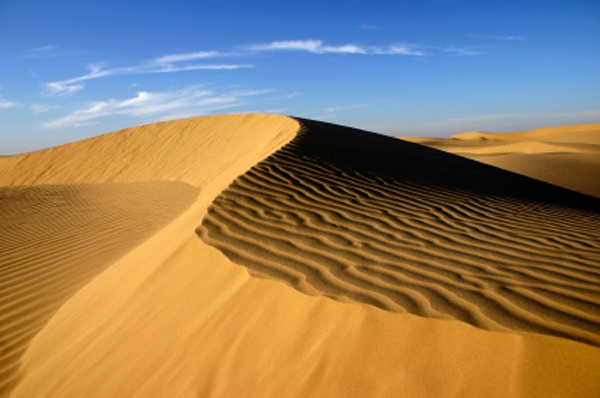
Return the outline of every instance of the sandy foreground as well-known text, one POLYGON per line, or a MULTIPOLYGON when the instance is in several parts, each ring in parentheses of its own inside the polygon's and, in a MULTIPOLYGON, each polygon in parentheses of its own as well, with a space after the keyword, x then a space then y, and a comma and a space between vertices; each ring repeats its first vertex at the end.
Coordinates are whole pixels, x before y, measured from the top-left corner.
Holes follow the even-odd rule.
POLYGON ((203 117, 137 127, 45 150, 0 158, 0 396, 21 397, 506 397, 598 397, 600 393, 600 125, 579 125, 505 134, 467 133, 448 139, 398 139, 319 122, 276 115, 242 114, 203 117))

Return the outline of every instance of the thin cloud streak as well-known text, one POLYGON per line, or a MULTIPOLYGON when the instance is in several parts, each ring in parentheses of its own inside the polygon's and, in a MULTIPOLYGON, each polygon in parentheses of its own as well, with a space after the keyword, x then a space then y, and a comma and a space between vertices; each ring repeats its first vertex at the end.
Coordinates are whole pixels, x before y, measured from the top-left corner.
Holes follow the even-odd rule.
POLYGON ((509 36, 487 36, 484 38, 493 40, 510 41, 523 41, 526 39, 522 36, 518 35, 513 35, 509 36))
POLYGON ((43 46, 35 48, 28 50, 28 53, 39 53, 51 51, 58 49, 58 47, 54 45, 45 45, 47 46, 43 46))
POLYGON ((415 46, 409 45, 392 45, 385 49, 375 48, 372 51, 373 54, 394 55, 399 55, 420 56, 425 56, 426 54, 425 52, 419 49, 415 46))
POLYGON ((269 43, 252 45, 245 48, 250 51, 303 51, 318 54, 325 54, 329 53, 346 54, 381 55, 401 55, 422 56, 426 54, 416 46, 412 45, 400 44, 392 45, 385 47, 366 47, 353 44, 346 44, 337 46, 325 45, 322 40, 294 40, 290 41, 274 41, 269 43))
POLYGON ((52 105, 38 104, 34 103, 29 105, 29 107, 31 110, 33 114, 38 114, 42 113, 47 112, 57 107, 56 105, 52 105))
POLYGON ((176 54, 172 54, 163 56, 155 59, 153 63, 160 64, 167 64, 176 62, 189 61, 200 59, 213 58, 211 57, 225 56, 217 51, 202 51, 200 52, 195 52, 176 54))
POLYGON ((86 54, 89 54, 89 51, 71 50, 66 50, 62 49, 58 46, 54 45, 46 45, 27 50, 23 53, 22 57, 29 59, 34 59, 55 58, 71 56, 86 54))
MULTIPOLYGON (((253 64, 199 64, 194 61, 223 57, 228 57, 244 55, 251 55, 255 52, 272 51, 300 51, 318 54, 346 54, 423 56, 427 54, 418 46, 405 44, 395 44, 384 47, 367 47, 354 44, 345 44, 337 46, 327 45, 321 40, 293 40, 289 41, 275 41, 265 44, 258 44, 245 47, 242 52, 232 53, 227 53, 216 51, 204 51, 169 54, 161 56, 139 65, 105 69, 102 64, 88 66, 89 73, 69 79, 45 83, 46 92, 47 96, 57 96, 68 97, 77 93, 85 88, 84 82, 109 76, 129 74, 170 73, 199 70, 230 70, 246 68, 253 68, 253 64)), ((33 49, 40 52, 51 51, 54 47, 49 46, 33 49)))
POLYGON ((272 91, 271 90, 237 91, 216 93, 201 86, 195 85, 178 90, 161 92, 152 92, 140 91, 135 97, 121 100, 111 99, 90 103, 87 107, 72 112, 66 116, 41 124, 42 128, 46 129, 70 126, 77 127, 94 123, 99 119, 114 116, 123 116, 135 118, 151 117, 162 120, 178 114, 195 115, 202 115, 208 112, 244 105, 247 97, 258 96, 272 91))
POLYGON ((147 63, 130 67, 124 67, 108 69, 103 69, 102 65, 88 65, 89 73, 84 75, 69 79, 47 83, 45 86, 49 96, 71 96, 80 91, 85 87, 82 82, 101 78, 109 76, 130 74, 171 73, 198 70, 231 70, 245 68, 253 68, 252 64, 186 64, 185 61, 191 61, 228 55, 213 51, 208 51, 204 52, 197 52, 165 55, 154 59, 147 63))
POLYGON ((473 50, 469 47, 458 47, 452 46, 445 49, 444 48, 444 52, 452 53, 453 54, 457 55, 470 56, 483 54, 481 52, 473 50))
POLYGON ((470 34, 469 36, 474 38, 488 40, 509 41, 525 41, 525 37, 521 35, 488 35, 474 34, 470 34))
POLYGON ((4 100, 0 98, 0 109, 6 109, 11 108, 17 106, 17 103, 12 102, 10 101, 4 100))

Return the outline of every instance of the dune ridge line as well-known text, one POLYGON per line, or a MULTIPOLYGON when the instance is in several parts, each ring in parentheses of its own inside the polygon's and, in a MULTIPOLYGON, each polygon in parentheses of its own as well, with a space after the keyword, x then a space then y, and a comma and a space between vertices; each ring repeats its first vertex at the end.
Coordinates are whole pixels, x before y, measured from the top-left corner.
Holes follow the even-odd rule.
MULTIPOLYGON (((172 222, 187 209, 210 200, 227 186, 228 182, 292 137, 298 124, 290 118, 274 115, 241 114, 188 119, 132 128, 30 153, 0 158, 0 286, 2 293, 0 304, 0 323, 3 329, 0 338, 0 395, 7 394, 17 382, 19 362, 29 343, 62 305, 80 289, 112 265, 172 222), (236 137, 238 145, 231 145, 232 137, 236 137)), ((202 215, 200 211, 196 223, 200 222, 202 215)))
POLYGON ((324 295, 342 301, 363 302, 394 312, 406 312, 431 318, 460 320, 488 330, 525 331, 562 337, 600 346, 600 221, 600 200, 444 153, 381 136, 301 119, 303 129, 294 140, 243 175, 214 201, 198 233, 207 242, 221 250, 234 261, 248 267, 253 274, 279 279, 310 295, 324 295))
MULTIPOLYGON (((589 237, 596 230, 592 217, 587 224, 580 222, 597 203, 588 197, 534 182, 541 191, 523 189, 532 181, 500 173, 499 185, 455 177, 456 170, 489 177, 489 168, 417 145, 390 146, 390 139, 348 128, 276 115, 244 114, 212 116, 141 126, 42 151, 0 159, 0 236, 9 237, 2 249, 0 273, 6 286, 17 285, 9 301, 0 300, 0 327, 0 344, 18 348, 10 357, 0 356, 3 366, 11 371, 0 376, 0 396, 21 397, 211 396, 452 397, 568 396, 593 397, 599 389, 600 348, 587 342, 590 331, 575 323, 593 315, 585 306, 575 315, 566 299, 590 269, 587 256, 597 252, 589 237), (564 305, 550 323, 551 333, 568 315, 576 320, 565 338, 525 332, 490 315, 479 299, 478 287, 508 283, 515 264, 527 293, 535 277, 540 289, 557 281, 564 284, 549 306, 564 305), (533 277, 517 266, 523 258, 536 257, 540 247, 558 249, 569 245, 568 256, 533 271, 533 277), (492 258, 512 258, 505 271, 481 262, 488 241, 503 243, 492 258), (474 327, 460 316, 480 311, 478 320, 495 325, 501 332, 474 327), (398 255, 415 269, 398 276, 398 255), (515 220, 504 220, 507 209, 525 213, 515 220), (544 240, 558 224, 566 234, 544 240), (450 289, 458 287, 471 293, 466 299, 450 289), (453 249, 450 263, 446 261, 446 248, 453 249), (515 228, 527 237, 512 236, 515 228), (370 271, 372 261, 382 266, 370 271), (410 289, 396 283, 405 279, 410 289)), ((511 307, 523 308, 525 319, 535 312, 520 301, 511 307)), ((594 294, 584 293, 580 302, 588 302, 594 294)))

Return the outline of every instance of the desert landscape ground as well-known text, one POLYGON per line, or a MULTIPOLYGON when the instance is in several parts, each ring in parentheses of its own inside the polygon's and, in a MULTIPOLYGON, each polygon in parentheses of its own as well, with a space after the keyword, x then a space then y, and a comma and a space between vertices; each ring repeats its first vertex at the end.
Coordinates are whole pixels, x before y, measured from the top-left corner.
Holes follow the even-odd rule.
POLYGON ((0 397, 309 397, 597 397, 600 393, 600 195, 600 124, 562 126, 515 133, 468 132, 446 139, 410 137, 396 138, 317 121, 270 114, 234 114, 185 119, 136 127, 22 155, 0 156, 0 397))

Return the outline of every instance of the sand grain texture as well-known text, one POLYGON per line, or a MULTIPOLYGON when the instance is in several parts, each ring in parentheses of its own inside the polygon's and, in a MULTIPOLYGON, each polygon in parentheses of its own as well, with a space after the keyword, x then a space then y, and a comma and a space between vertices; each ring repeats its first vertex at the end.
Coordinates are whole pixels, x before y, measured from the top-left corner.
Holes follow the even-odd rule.
POLYGON ((233 396, 425 397, 596 396, 600 390, 599 287, 599 200, 419 145, 329 124, 274 115, 222 115, 142 126, 30 154, 0 158, 0 207, 2 211, 0 284, 14 293, 1 301, 2 343, 12 348, 1 355, 5 397, 233 396))

